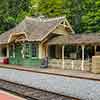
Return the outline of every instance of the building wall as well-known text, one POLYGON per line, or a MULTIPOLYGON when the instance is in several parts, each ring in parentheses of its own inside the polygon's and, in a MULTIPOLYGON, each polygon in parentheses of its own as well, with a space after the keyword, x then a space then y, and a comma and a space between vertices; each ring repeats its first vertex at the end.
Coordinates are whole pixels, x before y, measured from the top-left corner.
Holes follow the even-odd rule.
MULTIPOLYGON (((9 60, 10 64, 15 64, 20 65, 27 66, 31 67, 36 66, 41 64, 41 60, 38 56, 38 54, 37 55, 36 57, 32 57, 32 43, 25 43, 23 44, 15 44, 15 49, 13 50, 10 49, 9 52, 9 60), (30 45, 29 46, 28 51, 28 55, 26 56, 24 51, 23 48, 23 46, 25 50, 27 48, 24 47, 26 44, 30 45)), ((38 47, 38 45, 36 46, 38 47)), ((36 48, 38 49, 40 48, 36 48)), ((37 54, 38 52, 37 50, 37 54)))
POLYGON ((64 27, 64 25, 60 25, 57 27, 56 28, 53 32, 53 33, 60 34, 66 34, 67 33, 64 27))

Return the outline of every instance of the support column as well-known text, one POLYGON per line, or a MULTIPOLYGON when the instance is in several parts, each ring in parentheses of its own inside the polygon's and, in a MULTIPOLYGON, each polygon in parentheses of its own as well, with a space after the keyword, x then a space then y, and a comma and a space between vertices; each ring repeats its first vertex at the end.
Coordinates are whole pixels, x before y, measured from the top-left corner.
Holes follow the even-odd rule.
POLYGON ((82 62, 81 69, 83 72, 84 68, 84 50, 85 46, 83 44, 82 46, 82 62))
POLYGON ((97 46, 95 44, 94 49, 94 55, 96 55, 96 50, 97 46))
POLYGON ((62 67, 64 70, 64 44, 62 47, 62 67))
POLYGON ((9 59, 9 46, 7 44, 7 56, 9 59))
POLYGON ((41 60, 42 56, 43 52, 42 51, 43 47, 42 49, 42 44, 40 43, 39 45, 38 56, 41 60))

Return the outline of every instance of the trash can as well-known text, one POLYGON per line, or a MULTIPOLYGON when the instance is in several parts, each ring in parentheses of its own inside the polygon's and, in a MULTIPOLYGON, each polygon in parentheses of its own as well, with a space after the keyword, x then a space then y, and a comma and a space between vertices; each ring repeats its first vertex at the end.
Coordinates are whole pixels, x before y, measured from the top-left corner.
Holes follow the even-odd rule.
POLYGON ((40 68, 48 68, 48 57, 46 57, 42 59, 42 64, 41 62, 40 68))

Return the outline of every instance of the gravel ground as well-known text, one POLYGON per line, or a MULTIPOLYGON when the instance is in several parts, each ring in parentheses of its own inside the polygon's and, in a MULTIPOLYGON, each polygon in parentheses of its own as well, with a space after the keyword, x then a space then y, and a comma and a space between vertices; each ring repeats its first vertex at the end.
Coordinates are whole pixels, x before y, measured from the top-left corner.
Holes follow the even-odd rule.
POLYGON ((73 78, 66 77, 53 75, 49 75, 37 73, 21 71, 16 70, 12 69, 6 69, 0 68, 0 77, 1 79, 5 79, 11 81, 23 84, 28 85, 33 87, 42 89, 47 90, 58 93, 65 95, 74 97, 79 98, 85 100, 100 100, 100 82, 89 80, 73 78))

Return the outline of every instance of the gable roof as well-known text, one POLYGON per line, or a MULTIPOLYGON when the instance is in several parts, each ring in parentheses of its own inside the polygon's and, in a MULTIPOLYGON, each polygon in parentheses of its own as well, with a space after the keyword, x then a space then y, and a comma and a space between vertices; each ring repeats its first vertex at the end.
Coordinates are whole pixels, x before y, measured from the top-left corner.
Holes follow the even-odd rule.
MULTIPOLYGON (((13 29, 9 30, 6 32, 0 35, 0 44, 7 43, 8 43, 9 38, 12 33, 19 33, 23 32, 26 33, 27 37, 28 40, 33 41, 41 41, 51 32, 61 23, 64 21, 65 21, 65 17, 59 17, 55 18, 43 19, 42 20, 39 18, 26 17, 24 20, 15 27, 13 29)), ((73 31, 71 28, 72 27, 67 27, 71 29, 69 30, 73 31)))

